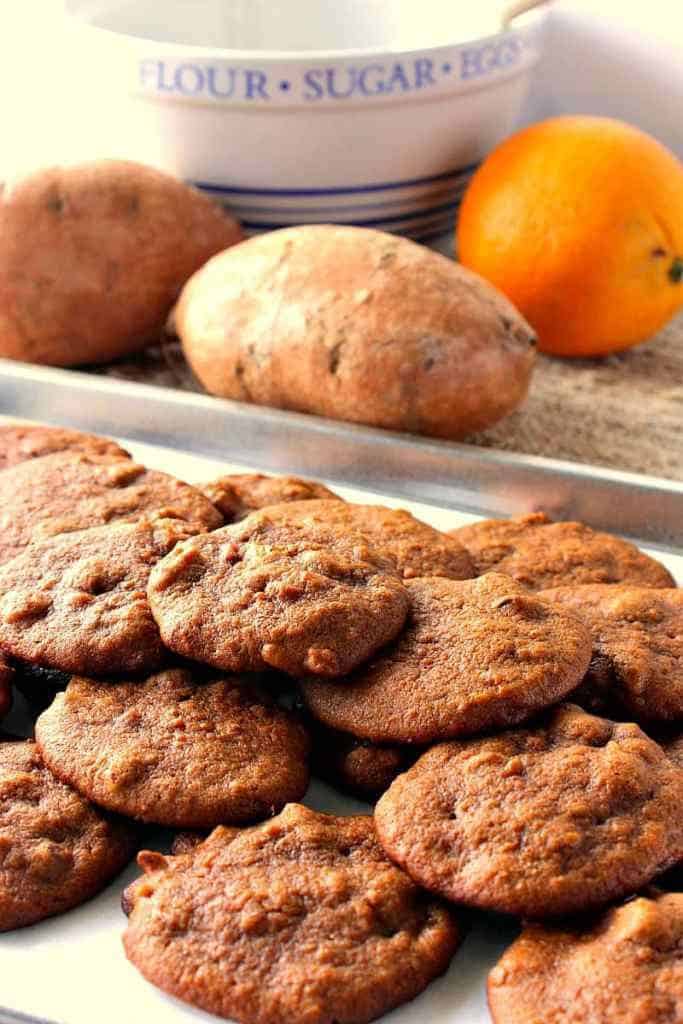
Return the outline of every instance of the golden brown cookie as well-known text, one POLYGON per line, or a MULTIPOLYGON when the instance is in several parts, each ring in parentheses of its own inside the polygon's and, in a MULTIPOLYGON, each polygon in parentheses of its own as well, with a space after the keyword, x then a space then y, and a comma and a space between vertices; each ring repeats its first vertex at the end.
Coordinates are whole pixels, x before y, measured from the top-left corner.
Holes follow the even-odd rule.
POLYGON ((377 842, 370 817, 333 817, 292 803, 275 819, 243 831, 218 829, 192 852, 173 858, 145 852, 138 859, 146 875, 127 889, 123 903, 131 915, 124 937, 125 953, 148 980, 170 994, 209 1012, 247 1024, 364 1024, 415 996, 446 968, 461 938, 452 911, 421 891, 403 872, 388 861, 377 842))
POLYGON ((591 583, 617 584, 626 583, 637 586, 672 587, 676 585, 665 567, 628 542, 609 534, 597 532, 582 523, 572 522, 552 522, 541 512, 511 520, 483 520, 451 531, 450 535, 466 547, 479 575, 492 570, 508 574, 532 590, 591 583))
POLYGON ((538 918, 586 911, 633 893, 683 856, 683 774, 635 724, 616 724, 587 714, 574 705, 563 705, 548 712, 531 726, 490 737, 435 745, 393 783, 377 804, 374 816, 379 838, 388 854, 420 884, 452 900, 481 908, 538 918))
POLYGON ((311 765, 313 773, 341 791, 348 792, 361 799, 374 801, 386 789, 400 772, 406 769, 416 756, 412 748, 398 745, 376 744, 361 740, 348 733, 328 728, 308 715, 306 723, 311 735, 312 743, 311 765))
POLYGON ((0 650, 24 661, 59 671, 100 675, 153 670, 164 662, 165 652, 145 594, 151 568, 179 542, 195 533, 197 528, 179 519, 143 519, 132 523, 123 522, 55 536, 29 544, 19 556, 0 567, 0 650))
POLYGON ((70 787, 59 781, 47 770, 34 743, 23 741, 0 743, 0 931, 21 927, 67 910, 91 898, 130 861, 138 835, 129 824, 99 812, 70 787))
POLYGON ((36 722, 36 738, 47 766, 59 777, 98 805, 133 819, 180 828, 212 828, 215 824, 252 821, 272 815, 291 800, 299 800, 307 790, 309 775, 307 761, 309 743, 306 731, 293 715, 277 707, 247 681, 229 677, 200 683, 188 670, 172 669, 139 681, 103 682, 75 677, 36 722))
POLYGON ((329 499, 342 501, 337 495, 322 484, 292 476, 269 476, 257 473, 249 474, 245 473, 224 475, 201 486, 201 490, 222 513, 227 523, 241 520, 253 511, 276 504, 317 499, 329 499))
POLYGON ((0 473, 0 564, 20 554, 31 540, 122 520, 134 521, 153 513, 157 516, 184 520, 211 529, 222 524, 222 516, 206 497, 193 487, 161 472, 150 470, 127 459, 70 452, 59 452, 17 465, 0 473))
POLYGON ((306 679, 301 686, 309 711, 323 723, 377 743, 424 743, 459 735, 467 735, 519 722, 569 694, 583 677, 591 657, 590 634, 580 622, 539 599, 506 576, 492 572, 476 580, 454 581, 435 577, 406 581, 412 602, 407 624, 397 641, 348 678, 335 683, 306 679))
POLYGON ((537 924, 528 925, 489 974, 488 999, 494 1024, 648 1024, 679 1024, 683 1019, 683 893, 658 893, 646 898, 642 897, 610 910, 597 920, 580 925, 551 928, 537 924))
POLYGON ((306 672, 326 676, 342 676, 396 636, 405 621, 409 600, 406 590, 392 571, 379 568, 373 552, 360 539, 284 524, 276 530, 261 530, 259 512, 240 522, 181 544, 151 572, 148 590, 150 604, 165 644, 175 653, 230 671, 259 671, 269 666, 294 675, 306 672))
POLYGON ((0 426, 0 470, 7 468, 34 458, 63 451, 76 451, 93 455, 103 455, 130 458, 129 454, 117 444, 109 439, 66 428, 34 424, 10 424, 0 426))
POLYGON ((12 687, 15 676, 14 670, 4 657, 0 656, 0 718, 4 717, 10 709, 12 702, 12 687))
POLYGON ((253 514, 249 519, 264 532, 270 523, 273 529, 285 525, 302 529, 324 529, 344 537, 351 533, 361 536, 366 543, 392 565, 402 577, 442 576, 457 579, 471 578, 475 573, 470 557, 461 544, 451 537, 418 520, 405 510, 373 505, 361 505, 343 502, 337 499, 284 503, 253 514))
POLYGON ((590 711, 615 713, 618 717, 639 722, 662 721, 683 721, 683 590, 659 588, 593 584, 574 587, 560 587, 541 592, 540 597, 581 618, 593 636, 593 655, 588 673, 571 699, 590 711))

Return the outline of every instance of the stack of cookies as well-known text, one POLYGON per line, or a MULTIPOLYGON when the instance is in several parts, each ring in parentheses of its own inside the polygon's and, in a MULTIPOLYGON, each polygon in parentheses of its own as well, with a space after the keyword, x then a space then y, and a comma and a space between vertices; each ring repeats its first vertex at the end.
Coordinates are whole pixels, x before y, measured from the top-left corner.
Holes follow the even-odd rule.
POLYGON ((666 1024, 683 1020, 683 900, 673 871, 683 858, 683 600, 666 568, 630 544, 577 523, 552 523, 540 514, 440 532, 402 511, 347 503, 323 486, 288 477, 229 476, 198 489, 137 464, 113 442, 53 427, 0 427, 0 713, 6 714, 16 685, 37 713, 34 739, 5 736, 0 746, 0 928, 9 930, 61 912, 95 895, 130 859, 151 824, 176 832, 171 854, 149 849, 137 854, 144 875, 124 891, 126 956, 154 985, 198 1007, 245 1024, 362 1024, 413 998, 447 967, 464 934, 464 907, 514 916, 525 922, 521 934, 489 976, 489 1004, 496 1024, 666 1024), (339 817, 303 807, 310 767, 334 786, 376 803, 374 815, 339 817))

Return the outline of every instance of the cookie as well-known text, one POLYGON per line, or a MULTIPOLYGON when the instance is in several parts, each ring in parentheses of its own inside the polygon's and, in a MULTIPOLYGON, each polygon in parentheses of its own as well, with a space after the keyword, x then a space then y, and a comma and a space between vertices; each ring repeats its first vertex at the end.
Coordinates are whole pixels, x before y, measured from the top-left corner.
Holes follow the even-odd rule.
POLYGON ((45 766, 34 742, 22 741, 0 743, 0 932, 28 925, 76 906, 94 896, 132 858, 138 833, 128 824, 104 814, 93 807, 70 787, 54 778, 45 766))
POLYGON ((683 774, 635 724, 619 724, 589 715, 574 705, 563 705, 548 712, 530 727, 483 738, 435 745, 394 782, 378 803, 374 815, 379 838, 388 854, 420 884, 452 900, 472 906, 535 918, 588 911, 634 892, 683 855, 683 774))
POLYGON ((555 587, 593 583, 612 584, 626 583, 641 586, 670 588, 676 585, 665 567, 630 543, 609 534, 597 532, 583 524, 575 522, 551 522, 542 512, 510 520, 483 520, 452 531, 450 535, 466 547, 479 575, 492 570, 508 574, 530 589, 539 590, 555 587))
POLYGON ((683 721, 683 590, 658 588, 592 584, 575 587, 561 587, 541 592, 540 596, 583 620, 593 636, 593 656, 588 673, 572 700, 589 710, 613 712, 619 717, 640 722, 683 721))
POLYGON ((20 554, 30 541, 47 536, 108 524, 120 520, 133 521, 151 513, 157 516, 183 520, 212 529, 222 524, 222 516, 206 497, 193 487, 161 472, 150 470, 127 459, 70 452, 59 452, 17 465, 0 473, 0 564, 20 554))
POLYGON ((14 670, 7 660, 0 655, 0 718, 4 717, 10 709, 12 702, 12 686, 15 675, 14 670))
POLYGON ((472 561, 462 545, 452 537, 435 529, 404 510, 372 505, 361 505, 343 502, 337 499, 284 503, 257 513, 262 530, 268 521, 276 526, 284 524, 308 529, 321 528, 343 537, 353 533, 361 537, 374 551, 382 556, 403 577, 441 576, 456 579, 471 578, 475 573, 472 561))
POLYGON ((121 458, 130 458, 129 454, 117 444, 109 439, 66 428, 28 424, 0 425, 0 471, 31 459, 62 451, 73 451, 96 455, 114 456, 121 458))
POLYGON ((201 486, 201 490, 220 511, 227 522, 239 521, 253 511, 276 504, 317 499, 342 500, 324 485, 293 476, 269 476, 262 474, 231 474, 220 477, 201 486))
POLYGON ((75 677, 36 722, 36 738, 45 762, 55 775, 97 804, 119 814, 157 824, 183 828, 210 828, 217 824, 252 821, 272 815, 288 802, 303 797, 308 785, 308 735, 294 716, 280 709, 248 683, 231 677, 198 683, 188 670, 172 669, 139 681, 101 682, 75 677))
POLYGON ((586 627, 501 574, 490 573, 475 580, 463 581, 429 578, 406 581, 412 602, 407 624, 397 641, 345 680, 335 683, 306 679, 302 684, 303 697, 311 713, 325 724, 377 743, 424 743, 518 723, 570 693, 583 677, 590 659, 591 641, 586 627))
POLYGON ((637 899, 610 910, 596 921, 583 925, 550 928, 537 924, 528 925, 489 974, 488 999, 494 1024, 635 1024, 676 1024, 683 1020, 683 893, 661 893, 637 899))
POLYGON ((328 728, 311 719, 312 754, 311 759, 313 772, 336 788, 359 798, 372 801, 385 791, 397 775, 408 767, 414 758, 413 751, 408 746, 374 744, 367 741, 358 739, 351 734, 328 728))
POLYGON ((405 620, 410 598, 394 573, 380 569, 364 542, 313 529, 282 525, 275 530, 261 529, 261 513, 255 513, 242 522, 182 543, 156 566, 149 579, 148 596, 165 645, 176 653, 232 672, 257 671, 270 667, 295 675, 306 673, 330 677, 344 675, 397 635, 405 620))
POLYGON ((145 852, 138 859, 146 875, 127 889, 123 904, 131 912, 124 938, 125 954, 149 981, 165 991, 208 1012, 246 1024, 363 1024, 414 997, 447 968, 461 938, 452 911, 428 896, 387 860, 376 840, 371 817, 333 817, 291 803, 277 818, 243 831, 218 829, 192 852, 173 858, 145 852))
POLYGON ((147 600, 146 588, 151 568, 180 541, 192 535, 196 528, 180 520, 144 520, 132 523, 125 522, 64 534, 34 542, 12 561, 0 566, 0 650, 18 659, 62 672, 100 675, 152 670, 164 663, 165 652, 147 600))

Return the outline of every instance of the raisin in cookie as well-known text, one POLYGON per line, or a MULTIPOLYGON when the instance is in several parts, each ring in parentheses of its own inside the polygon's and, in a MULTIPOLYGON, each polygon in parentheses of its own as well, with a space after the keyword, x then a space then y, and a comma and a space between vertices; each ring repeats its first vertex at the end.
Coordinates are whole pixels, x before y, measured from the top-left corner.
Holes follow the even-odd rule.
POLYGON ((175 668, 140 681, 98 682, 76 677, 36 722, 36 738, 47 766, 60 778, 99 805, 134 819, 182 828, 210 828, 217 824, 258 820, 273 814, 291 800, 302 798, 308 786, 308 738, 304 728, 293 715, 277 707, 247 681, 231 678, 197 681, 189 671, 175 668))
POLYGON ((406 627, 396 642, 344 681, 333 683, 307 679, 302 684, 303 695, 310 712, 325 724, 377 743, 423 743, 522 722, 537 710, 562 699, 576 687, 588 667, 591 651, 590 635, 582 623, 526 591, 507 576, 490 572, 477 580, 457 581, 435 577, 406 581, 412 603, 406 627))
POLYGON ((683 856, 683 774, 635 724, 618 724, 586 714, 571 704, 550 711, 533 725, 486 738, 440 744, 432 748, 390 786, 377 805, 375 817, 379 838, 387 853, 419 883, 450 899, 481 908, 540 918, 586 911, 631 894, 683 856))
POLYGON ((333 817, 293 804, 271 821, 242 831, 217 828, 207 840, 188 853, 172 858, 143 852, 138 860, 146 875, 127 889, 123 906, 131 913, 123 941, 126 955, 149 981, 167 992, 206 1011, 247 1024, 364 1024, 415 996, 445 970, 459 943, 459 930, 451 911, 424 893, 388 861, 377 842, 370 817, 333 817))

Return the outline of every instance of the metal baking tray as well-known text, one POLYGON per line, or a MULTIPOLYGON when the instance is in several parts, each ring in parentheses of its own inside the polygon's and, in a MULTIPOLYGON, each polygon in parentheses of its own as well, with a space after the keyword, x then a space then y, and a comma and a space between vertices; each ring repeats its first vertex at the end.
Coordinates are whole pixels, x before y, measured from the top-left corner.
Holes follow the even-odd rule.
POLYGON ((265 470, 303 474, 430 505, 486 516, 507 516, 540 509, 557 519, 576 519, 671 552, 683 549, 683 483, 591 466, 423 438, 226 400, 179 390, 0 360, 0 413, 117 434, 140 442, 176 447, 208 458, 237 460, 265 470))
MULTIPOLYGON (((661 558, 683 585, 683 530, 683 484, 389 433, 149 386, 12 363, 0 363, 0 417, 30 419, 99 432, 123 441, 139 461, 195 483, 223 471, 254 468, 301 473, 332 483, 344 498, 399 504, 443 530, 482 515, 501 515, 542 508, 559 517, 575 516, 598 526, 628 535, 648 548, 659 548, 661 558)), ((4 980, 0 1000, 0 1024, 121 1024, 122 1020, 152 1024, 216 1024, 217 1019, 172 999, 149 985, 125 959, 120 942, 125 922, 119 906, 121 889, 140 873, 134 863, 96 898, 66 914, 0 936, 0 969, 4 980)), ((383 1024, 490 1024, 484 993, 487 973, 517 933, 513 922, 496 916, 467 914, 469 931, 448 972, 414 1001, 381 1018, 383 1024)), ((304 800, 309 806, 339 814, 367 813, 369 808, 314 780, 304 800)), ((19 700, 6 725, 20 732, 25 722, 19 700)))

